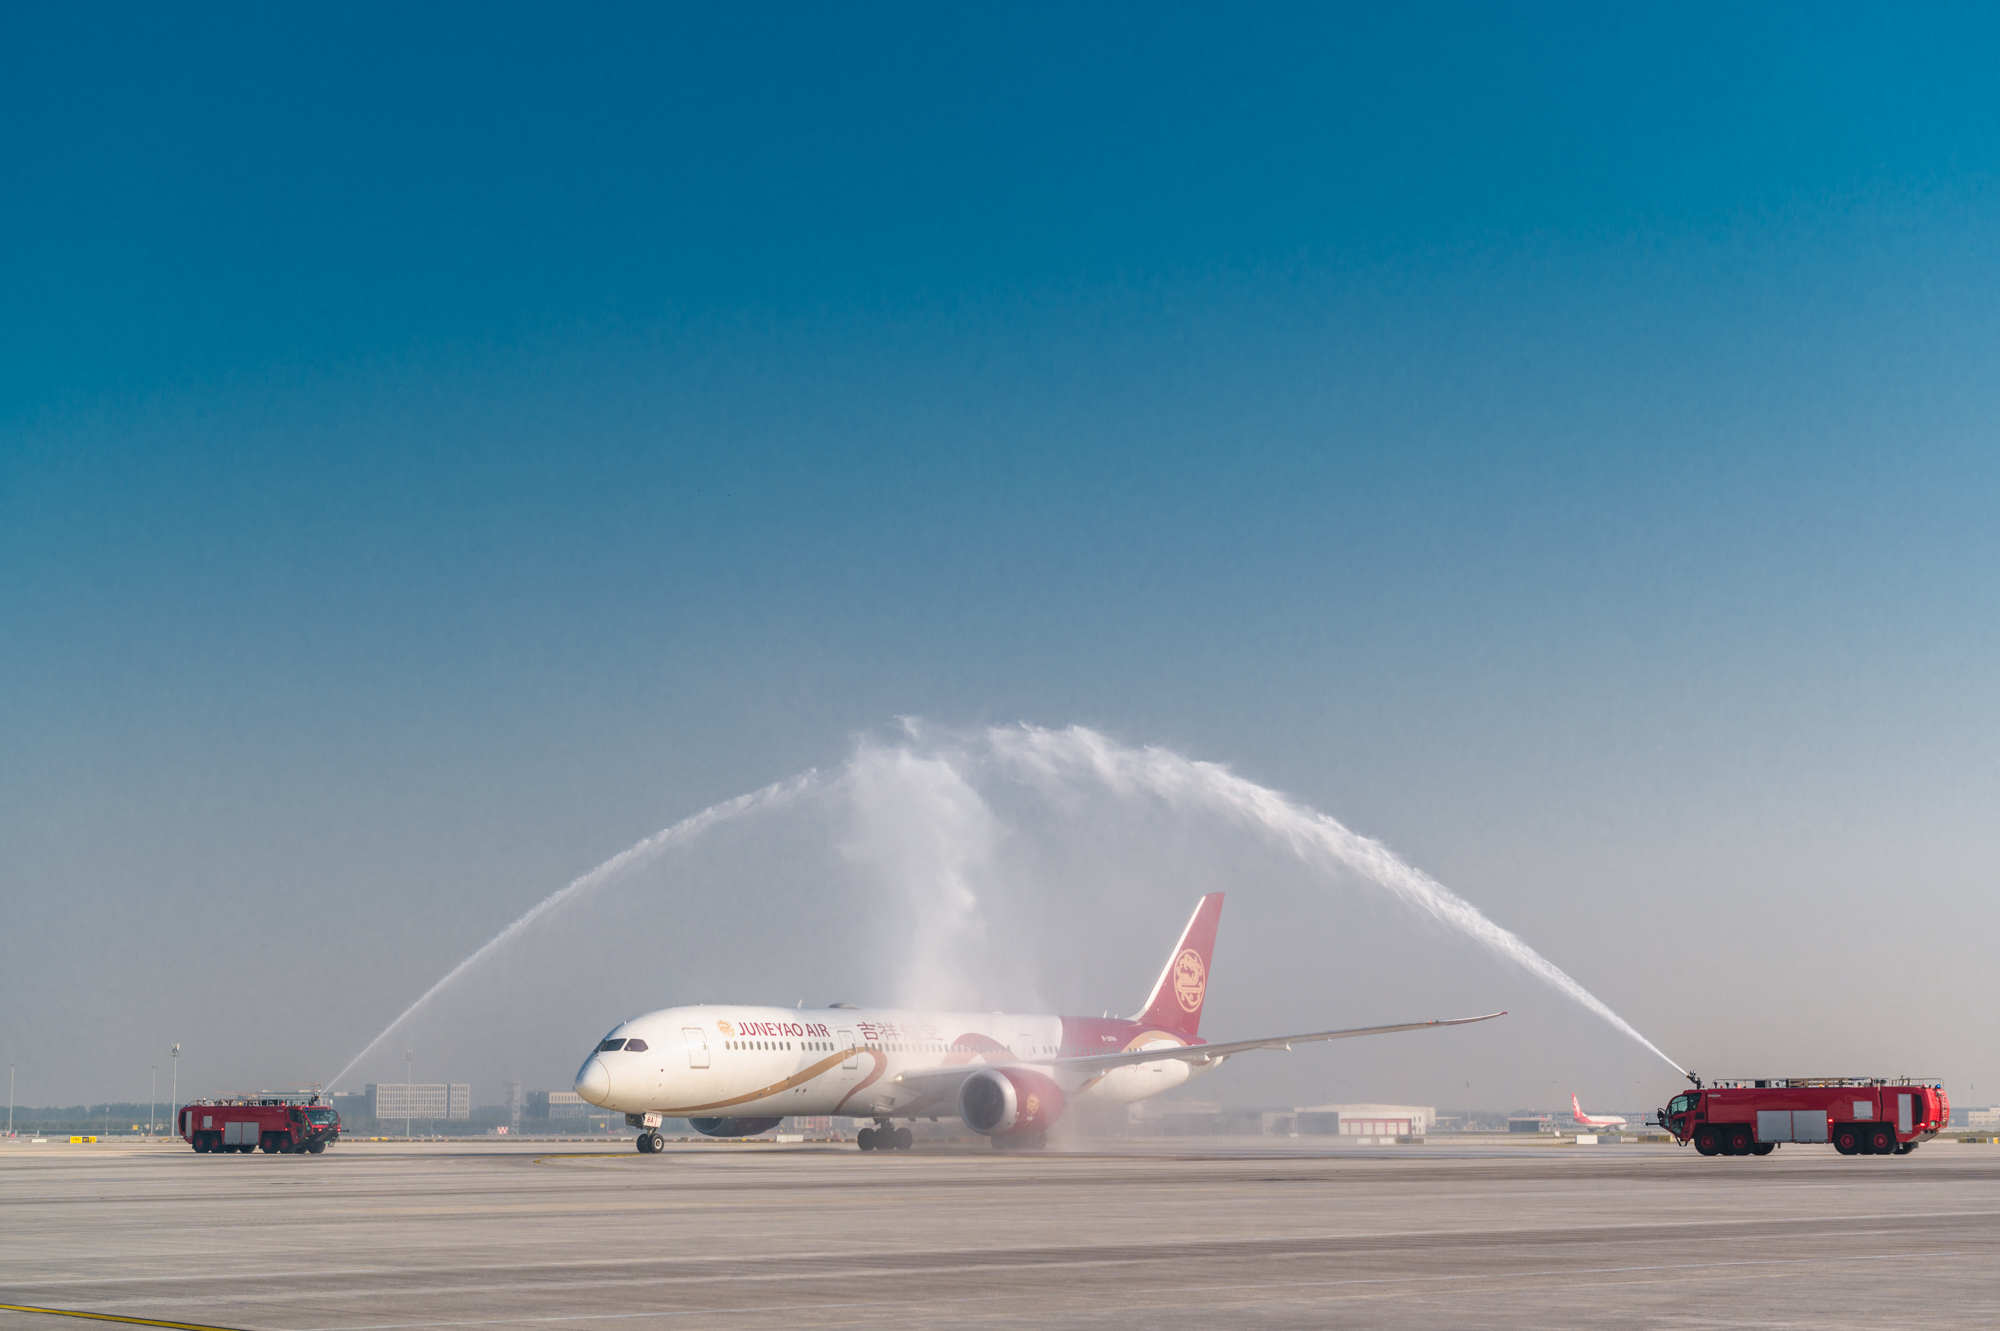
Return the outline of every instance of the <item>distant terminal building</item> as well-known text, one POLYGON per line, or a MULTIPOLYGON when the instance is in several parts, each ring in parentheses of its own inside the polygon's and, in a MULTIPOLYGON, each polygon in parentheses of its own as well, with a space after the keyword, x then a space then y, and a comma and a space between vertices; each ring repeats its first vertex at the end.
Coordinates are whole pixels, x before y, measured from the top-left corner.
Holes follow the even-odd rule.
POLYGON ((533 1119, 585 1118, 598 1111, 573 1091, 537 1091, 528 1093, 526 1117, 533 1119))
POLYGON ((1535 1116, 1533 1117, 1509 1117, 1508 1122, 1509 1133, 1552 1133, 1556 1130, 1554 1120, 1548 1116, 1535 1116))
POLYGON ((1403 1137, 1424 1135, 1436 1125, 1435 1107, 1370 1103, 1315 1106, 1297 1110, 1293 1116, 1297 1134, 1357 1137, 1403 1137))
POLYGON ((438 1120, 469 1119, 471 1115, 471 1088, 468 1084, 383 1083, 367 1086, 374 1118, 381 1120, 407 1119, 438 1120))
POLYGON ((1982 1130, 2000 1130, 2000 1107, 1981 1109, 1968 1109, 1964 1117, 1967 1128, 1982 1130))

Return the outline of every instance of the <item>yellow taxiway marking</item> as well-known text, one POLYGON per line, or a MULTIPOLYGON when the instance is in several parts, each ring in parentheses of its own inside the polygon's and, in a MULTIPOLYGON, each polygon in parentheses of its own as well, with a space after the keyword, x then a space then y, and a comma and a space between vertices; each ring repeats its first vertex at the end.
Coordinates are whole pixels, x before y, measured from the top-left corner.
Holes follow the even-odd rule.
POLYGON ((237 1329, 158 1319, 117 1315, 74 1310, 21 1305, 0 1304, 0 1310, 62 1316, 107 1322, 169 1328, 173 1331, 237 1331, 237 1329))

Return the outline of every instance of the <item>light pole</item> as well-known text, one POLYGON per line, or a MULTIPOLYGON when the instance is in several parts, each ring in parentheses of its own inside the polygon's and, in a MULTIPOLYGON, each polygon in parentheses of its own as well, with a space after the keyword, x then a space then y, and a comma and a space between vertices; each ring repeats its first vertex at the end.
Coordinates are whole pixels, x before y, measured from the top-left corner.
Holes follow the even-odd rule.
POLYGON ((9 1070, 8 1132, 9 1136, 13 1136, 13 1119, 15 1064, 9 1063, 9 1070))
POLYGON ((157 1084, 157 1064, 150 1066, 149 1099, 149 1118, 147 1134, 149 1138, 155 1136, 155 1116, 157 1084))
POLYGON ((412 1051, 406 1049, 406 1093, 405 1097, 406 1119, 406 1141, 411 1137, 411 1125, 410 1118, 411 1106, 410 1101, 412 1077, 412 1051))
MULTIPOLYGON (((178 1115, 179 1109, 177 1101, 177 1081, 178 1059, 180 1048, 179 1043, 174 1043, 171 1050, 173 1074, 171 1096, 174 1102, 172 1106, 178 1115)), ((177 1135, 180 1126, 177 1122, 177 1135)))

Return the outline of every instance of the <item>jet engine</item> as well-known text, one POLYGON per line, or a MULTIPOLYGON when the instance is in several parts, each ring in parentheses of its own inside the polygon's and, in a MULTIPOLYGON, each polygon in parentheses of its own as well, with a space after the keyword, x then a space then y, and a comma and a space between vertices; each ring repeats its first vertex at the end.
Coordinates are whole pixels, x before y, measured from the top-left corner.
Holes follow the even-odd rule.
POLYGON ((988 1137, 1012 1137, 1046 1132, 1062 1114, 1067 1100, 1058 1084, 1042 1073, 1016 1068, 985 1068, 973 1074, 962 1083, 959 1095, 959 1113, 968 1127, 988 1137))
POLYGON ((697 1132, 711 1137, 724 1138, 746 1137, 767 1131, 779 1125, 783 1119, 776 1117, 709 1117, 705 1118, 691 1118, 687 1121, 697 1132))

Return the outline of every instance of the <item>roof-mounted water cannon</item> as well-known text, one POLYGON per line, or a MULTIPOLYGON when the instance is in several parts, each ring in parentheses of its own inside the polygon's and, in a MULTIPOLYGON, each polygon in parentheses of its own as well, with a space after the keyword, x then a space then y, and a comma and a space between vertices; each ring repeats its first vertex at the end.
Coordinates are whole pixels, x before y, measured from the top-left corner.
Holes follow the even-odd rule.
POLYGON ((1704 1087, 1701 1079, 1697 1073, 1690 1071, 1685 1074, 1687 1078, 1698 1091, 1704 1087))

